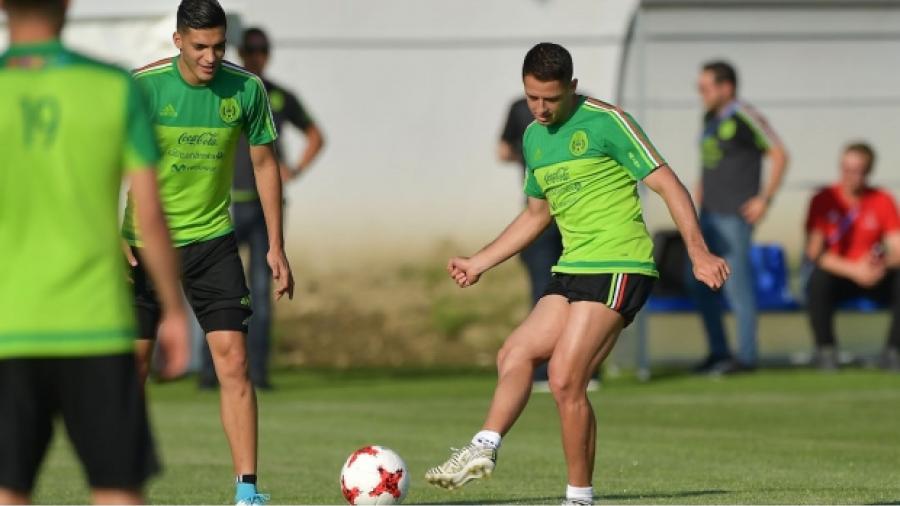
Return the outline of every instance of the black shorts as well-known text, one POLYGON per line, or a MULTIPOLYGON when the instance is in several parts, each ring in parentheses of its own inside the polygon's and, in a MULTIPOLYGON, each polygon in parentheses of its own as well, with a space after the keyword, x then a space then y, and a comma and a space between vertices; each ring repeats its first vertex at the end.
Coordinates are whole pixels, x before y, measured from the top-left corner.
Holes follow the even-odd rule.
POLYGON ((133 353, 92 357, 0 359, 0 487, 26 493, 32 490, 36 475, 51 438, 54 419, 60 413, 73 446, 85 469, 90 487, 97 488, 139 489, 150 476, 159 470, 148 423, 145 402, 139 382, 133 353))
POLYGON ((630 325, 649 297, 656 279, 648 275, 619 273, 611 274, 577 274, 553 273, 552 278, 544 292, 544 296, 554 294, 566 297, 569 302, 582 301, 589 301, 602 303, 622 315, 625 321, 625 326, 630 325))
MULTIPOLYGON (((230 233, 221 237, 176 248, 180 256, 183 288, 189 302, 202 328, 206 333, 222 330, 247 332, 247 323, 252 313, 247 285, 234 234, 230 233)), ((138 266, 132 268, 132 274, 139 338, 155 338, 160 320, 161 310, 152 282, 143 267, 140 248, 131 248, 138 260, 138 266)))

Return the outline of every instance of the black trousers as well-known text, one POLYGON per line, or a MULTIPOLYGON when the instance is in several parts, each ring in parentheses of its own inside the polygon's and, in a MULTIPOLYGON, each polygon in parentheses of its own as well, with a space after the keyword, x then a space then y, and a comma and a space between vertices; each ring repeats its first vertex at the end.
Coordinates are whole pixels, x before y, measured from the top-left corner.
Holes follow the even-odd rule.
POLYGON ((861 287, 849 279, 837 276, 817 267, 811 275, 808 285, 808 299, 807 310, 817 346, 833 346, 836 342, 833 321, 837 306, 841 301, 862 296, 874 299, 888 306, 892 316, 892 320, 887 341, 889 347, 900 348, 900 272, 895 269, 889 271, 879 284, 871 288, 861 287))

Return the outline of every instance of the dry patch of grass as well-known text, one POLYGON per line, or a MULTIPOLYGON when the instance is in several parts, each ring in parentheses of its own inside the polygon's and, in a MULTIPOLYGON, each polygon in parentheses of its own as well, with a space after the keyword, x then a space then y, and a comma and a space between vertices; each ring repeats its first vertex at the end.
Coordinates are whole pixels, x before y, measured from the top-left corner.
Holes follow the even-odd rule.
POLYGON ((445 245, 421 262, 392 265, 362 265, 331 273, 313 274, 299 282, 295 301, 277 305, 275 360, 282 365, 323 366, 345 368, 369 366, 491 365, 499 345, 528 311, 527 281, 524 271, 517 260, 513 259, 484 276, 478 285, 465 289, 457 288, 444 271, 446 260, 454 249, 445 245))

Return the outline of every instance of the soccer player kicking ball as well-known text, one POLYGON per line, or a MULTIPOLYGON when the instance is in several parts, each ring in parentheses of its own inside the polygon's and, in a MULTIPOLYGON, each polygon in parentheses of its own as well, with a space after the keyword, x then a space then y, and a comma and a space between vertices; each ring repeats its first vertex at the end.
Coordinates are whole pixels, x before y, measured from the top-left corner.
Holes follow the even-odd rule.
POLYGON ((633 320, 647 298, 657 274, 652 255, 652 244, 642 218, 636 183, 642 181, 663 198, 686 243, 695 276, 714 290, 721 287, 730 273, 726 262, 710 253, 702 237, 689 194, 630 115, 615 106, 577 94, 571 56, 565 48, 553 43, 541 43, 532 48, 525 57, 522 74, 527 102, 535 120, 524 133, 523 149, 527 170, 524 190, 528 197, 528 207, 492 242, 473 256, 451 258, 447 269, 460 288, 475 284, 483 273, 514 255, 536 238, 554 217, 562 233, 565 248, 544 295, 524 322, 510 335, 499 352, 497 362, 499 379, 485 423, 469 444, 453 453, 446 462, 426 472, 426 480, 449 490, 492 473, 503 435, 508 432, 528 402, 534 365, 549 359, 549 381, 560 416, 568 476, 566 504, 592 504, 596 422, 585 388, 592 374, 610 352, 621 330, 633 320))
MULTIPOLYGON (((181 54, 143 67, 133 73, 138 84, 147 92, 151 106, 151 115, 163 156, 158 173, 162 201, 174 242, 182 258, 182 286, 207 337, 219 383, 222 422, 230 447, 237 480, 235 500, 238 504, 256 504, 268 499, 256 489, 257 453, 257 409, 255 393, 248 376, 246 346, 247 324, 252 311, 229 211, 236 147, 242 131, 247 137, 269 238, 267 260, 273 275, 276 297, 292 296, 293 279, 283 248, 281 180, 273 143, 277 136, 263 82, 257 76, 223 59, 226 43, 226 15, 217 0, 183 0, 177 10, 177 30, 172 37, 181 54)), ((134 198, 129 199, 122 233, 131 247, 127 252, 132 265, 138 321, 142 338, 138 345, 138 357, 146 372, 160 315, 155 290, 143 270, 142 231, 134 226, 134 198)))

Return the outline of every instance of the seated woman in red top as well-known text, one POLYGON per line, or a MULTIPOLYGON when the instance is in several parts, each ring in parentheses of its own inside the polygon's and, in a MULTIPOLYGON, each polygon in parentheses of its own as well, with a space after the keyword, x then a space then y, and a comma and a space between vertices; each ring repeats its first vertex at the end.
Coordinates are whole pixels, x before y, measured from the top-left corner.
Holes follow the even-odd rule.
POLYGON ((816 266, 809 280, 807 308, 817 347, 816 360, 818 367, 828 370, 837 368, 833 319, 836 306, 842 300, 864 295, 890 305, 892 321, 881 364, 884 368, 900 372, 900 262, 900 218, 893 198, 889 192, 869 186, 867 182, 875 162, 875 153, 867 143, 856 143, 846 147, 841 159, 841 175, 837 183, 818 192, 811 202, 806 224, 807 236, 806 255, 816 266))

